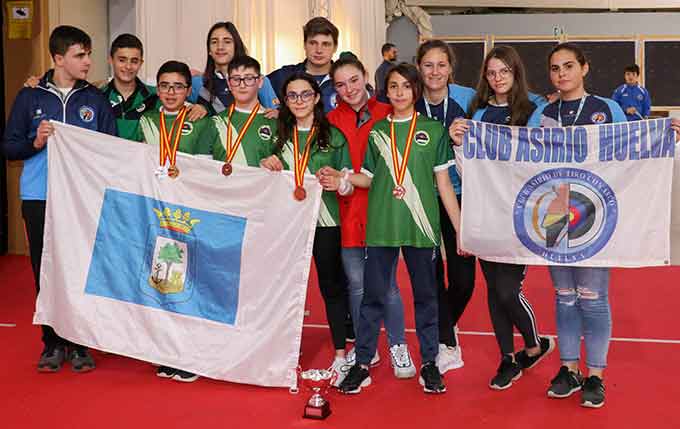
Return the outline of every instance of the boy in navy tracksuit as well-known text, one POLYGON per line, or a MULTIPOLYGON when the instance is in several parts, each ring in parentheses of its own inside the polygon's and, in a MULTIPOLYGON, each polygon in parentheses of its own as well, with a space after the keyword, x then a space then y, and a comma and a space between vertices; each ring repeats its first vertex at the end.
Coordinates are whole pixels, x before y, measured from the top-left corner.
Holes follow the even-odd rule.
POLYGON ((339 29, 324 17, 315 17, 306 23, 303 29, 304 45, 306 56, 305 61, 294 65, 287 65, 270 73, 268 77, 279 100, 284 100, 286 95, 282 93, 282 85, 287 78, 297 72, 307 72, 315 79, 321 90, 321 95, 324 107, 324 112, 327 113, 336 107, 336 91, 329 74, 332 62, 332 57, 338 46, 339 29))
POLYGON ((650 112, 651 104, 651 99, 648 91, 643 87, 639 85, 639 79, 640 69, 638 65, 634 64, 624 69, 624 77, 625 83, 618 87, 612 95, 612 99, 617 102, 625 113, 628 121, 633 121, 646 119, 650 112))
MULTIPOLYGON (((50 34, 49 47, 55 68, 45 74, 36 88, 23 88, 17 95, 8 121, 3 143, 3 150, 8 159, 25 161, 20 181, 20 194, 22 201, 22 213, 25 223, 29 244, 32 267, 38 292, 44 226, 47 183, 47 140, 54 130, 49 120, 54 120, 109 134, 116 135, 115 117, 109 103, 99 90, 86 81, 91 62, 91 38, 80 29, 69 26, 59 26, 50 34)), ((67 357, 76 373, 95 369, 94 361, 86 348, 59 337, 51 327, 42 325, 44 348, 38 363, 38 372, 57 372, 67 357)))

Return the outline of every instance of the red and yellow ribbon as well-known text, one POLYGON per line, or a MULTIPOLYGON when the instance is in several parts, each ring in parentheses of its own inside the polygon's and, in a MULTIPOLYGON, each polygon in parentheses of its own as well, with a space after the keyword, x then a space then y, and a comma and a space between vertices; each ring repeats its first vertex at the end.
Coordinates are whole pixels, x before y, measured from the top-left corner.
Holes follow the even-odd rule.
POLYGON ((295 126, 293 132, 293 150, 295 169, 294 169, 296 188, 303 188, 304 173, 307 167, 310 158, 311 150, 311 142, 315 132, 315 127, 311 127, 305 143, 304 153, 300 157, 299 148, 299 142, 297 125, 295 126))
POLYGON ((395 137, 394 120, 390 119, 390 126, 391 148, 394 167, 397 185, 398 187, 402 187, 403 181, 406 173, 408 160, 410 155, 413 138, 414 137, 417 119, 417 112, 414 111, 410 124, 401 164, 399 163, 397 143, 395 137))
POLYGON ((160 166, 164 166, 167 159, 170 161, 170 166, 174 167, 176 163, 176 156, 182 132, 183 125, 187 114, 187 108, 183 107, 173 121, 169 135, 167 132, 164 112, 161 111, 160 118, 160 166), (172 139, 172 145, 169 143, 172 139))
POLYGON ((225 162, 230 165, 240 145, 242 140, 255 118, 260 108, 260 104, 259 101, 249 115, 246 121, 239 132, 235 143, 232 146, 232 123, 231 121, 232 115, 235 109, 235 104, 232 104, 229 110, 228 119, 228 126, 226 146, 226 155, 225 162))

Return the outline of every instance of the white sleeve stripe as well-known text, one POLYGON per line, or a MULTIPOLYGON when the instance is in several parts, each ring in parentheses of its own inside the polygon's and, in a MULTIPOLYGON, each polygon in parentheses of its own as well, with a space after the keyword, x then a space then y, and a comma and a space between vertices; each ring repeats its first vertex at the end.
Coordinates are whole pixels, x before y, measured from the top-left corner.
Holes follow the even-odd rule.
POLYGON ((360 172, 364 174, 370 178, 372 179, 374 175, 373 174, 373 173, 362 167, 360 171, 360 172))
POLYGON ((435 166, 433 170, 436 172, 446 170, 450 168, 455 163, 452 159, 451 161, 449 161, 445 164, 443 164, 435 166))

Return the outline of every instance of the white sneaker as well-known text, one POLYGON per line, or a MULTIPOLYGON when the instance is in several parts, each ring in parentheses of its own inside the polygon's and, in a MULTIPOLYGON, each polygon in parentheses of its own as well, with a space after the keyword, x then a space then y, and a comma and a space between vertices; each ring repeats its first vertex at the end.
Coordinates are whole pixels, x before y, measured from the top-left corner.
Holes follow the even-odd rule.
POLYGON ((462 350, 460 346, 450 347, 443 344, 439 344, 439 352, 436 359, 436 363, 441 374, 443 374, 447 371, 460 368, 464 366, 464 363, 462 359, 462 350))
POLYGON ((396 344, 390 348, 391 362, 394 372, 395 377, 403 379, 408 378, 413 378, 417 373, 406 344, 396 344))
POLYGON ((340 385, 347 375, 352 365, 348 364, 346 358, 336 356, 329 370, 335 373, 336 377, 332 384, 333 387, 339 387, 340 385))
MULTIPOLYGON (((355 347, 352 347, 346 355, 347 364, 352 367, 356 362, 356 352, 355 347)), ((376 350, 375 354, 370 363, 371 368, 372 367, 376 366, 380 363, 380 359, 379 352, 376 350)))

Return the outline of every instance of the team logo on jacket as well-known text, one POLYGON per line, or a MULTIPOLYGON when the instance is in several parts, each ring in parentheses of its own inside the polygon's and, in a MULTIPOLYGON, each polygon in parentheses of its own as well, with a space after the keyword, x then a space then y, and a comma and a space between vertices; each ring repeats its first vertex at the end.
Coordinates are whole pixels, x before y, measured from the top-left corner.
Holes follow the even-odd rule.
POLYGON ((193 131, 193 124, 189 122, 185 122, 182 127, 182 135, 185 136, 190 135, 193 131))
POLYGON ((145 103, 143 103, 136 109, 135 109, 137 112, 142 113, 145 111, 146 107, 145 103))
POLYGON ((592 114, 590 118, 592 123, 596 124, 600 124, 606 122, 607 118, 607 117, 606 113, 602 112, 596 112, 592 114))
POLYGON ((640 101, 642 101, 644 98, 642 94, 638 94, 636 98, 640 101))
POLYGON ((272 137, 272 131, 270 126, 268 125, 264 125, 260 127, 259 126, 258 133, 259 137, 263 140, 269 141, 272 137))
POLYGON ((430 137, 428 133, 424 131, 417 131, 414 137, 414 141, 419 145, 422 146, 426 146, 430 141, 430 137))
POLYGON ((608 184, 600 177, 586 170, 571 168, 558 168, 544 171, 533 177, 522 187, 516 198, 513 211, 514 230, 521 243, 533 253, 551 262, 570 263, 587 259, 599 252, 609 241, 616 227, 618 216, 618 205, 616 196, 608 184))
POLYGON ((82 106, 79 110, 79 115, 82 121, 88 123, 93 121, 94 119, 95 114, 93 108, 92 108, 88 106, 82 106))

